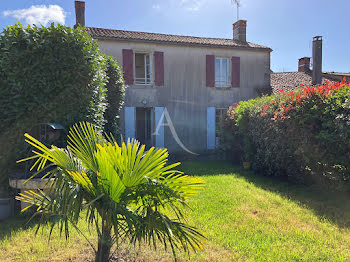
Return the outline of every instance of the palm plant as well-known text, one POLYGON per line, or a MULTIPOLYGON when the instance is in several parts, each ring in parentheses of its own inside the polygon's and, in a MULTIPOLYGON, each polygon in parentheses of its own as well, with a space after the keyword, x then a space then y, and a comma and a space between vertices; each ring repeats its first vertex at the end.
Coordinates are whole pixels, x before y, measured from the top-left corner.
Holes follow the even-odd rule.
POLYGON ((97 249, 89 242, 96 255, 95 261, 103 262, 109 260, 112 246, 126 240, 132 244, 145 243, 157 249, 157 243, 161 243, 166 247, 170 247, 176 260, 176 249, 182 249, 186 252, 199 249, 204 238, 203 234, 195 228, 183 222, 185 218, 183 211, 187 204, 187 200, 199 191, 203 185, 200 179, 187 176, 173 169, 180 163, 167 165, 168 153, 166 149, 153 149, 145 150, 145 146, 134 140, 123 143, 119 146, 112 137, 104 136, 100 133, 90 123, 80 123, 73 126, 68 135, 68 146, 64 149, 53 146, 49 148, 28 134, 25 134, 26 141, 35 148, 33 156, 20 161, 34 161, 32 169, 37 168, 37 174, 46 170, 51 170, 44 176, 50 178, 50 195, 41 192, 29 191, 19 195, 18 200, 30 203, 28 207, 37 206, 35 215, 40 215, 40 222, 49 222, 50 228, 50 236, 54 227, 58 226, 68 239, 71 225, 82 234, 77 225, 82 210, 86 210, 86 221, 96 229, 98 240, 97 249))

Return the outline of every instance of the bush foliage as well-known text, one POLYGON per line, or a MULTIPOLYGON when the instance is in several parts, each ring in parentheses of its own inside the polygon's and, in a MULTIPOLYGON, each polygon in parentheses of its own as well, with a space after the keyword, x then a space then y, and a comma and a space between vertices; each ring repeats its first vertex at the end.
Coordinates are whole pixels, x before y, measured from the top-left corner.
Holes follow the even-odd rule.
POLYGON ((124 80, 122 76, 122 71, 116 61, 113 57, 107 57, 107 72, 108 82, 106 86, 107 90, 107 98, 108 106, 104 114, 106 122, 104 129, 107 134, 111 134, 115 137, 119 137, 120 133, 119 127, 120 113, 121 108, 124 101, 125 89, 125 85, 124 80))
POLYGON ((116 81, 120 81, 120 70, 110 57, 107 62, 105 55, 100 50, 97 42, 82 28, 73 29, 65 26, 51 24, 47 27, 28 26, 26 29, 19 24, 5 28, 0 36, 0 141, 1 145, 0 154, 0 178, 6 179, 9 173, 13 172, 15 161, 26 153, 23 134, 30 131, 32 127, 40 123, 55 122, 62 124, 67 130, 75 123, 81 121, 88 121, 94 124, 98 129, 103 130, 105 122, 104 115, 107 105, 106 93, 107 73, 116 81))
POLYGON ((226 131, 226 150, 228 147, 237 159, 238 155, 242 156, 241 161, 251 162, 255 171, 268 175, 279 176, 286 176, 296 181, 304 183, 320 183, 335 186, 340 186, 349 181, 350 175, 350 84, 343 82, 334 84, 328 84, 315 87, 309 86, 287 93, 281 92, 277 94, 242 102, 229 108, 227 117, 223 124, 226 131))

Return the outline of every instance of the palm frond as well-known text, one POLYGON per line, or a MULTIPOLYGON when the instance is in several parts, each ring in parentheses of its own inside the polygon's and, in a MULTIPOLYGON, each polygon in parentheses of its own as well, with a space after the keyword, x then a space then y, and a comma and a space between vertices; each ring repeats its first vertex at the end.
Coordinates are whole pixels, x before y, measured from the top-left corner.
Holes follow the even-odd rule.
POLYGON ((90 123, 80 123, 73 126, 68 135, 68 146, 64 149, 53 146, 49 148, 26 133, 26 141, 34 147, 34 156, 20 161, 36 160, 32 167, 38 170, 35 175, 50 167, 56 167, 47 174, 51 182, 50 189, 52 197, 42 192, 29 191, 18 196, 19 200, 28 202, 32 206, 37 206, 37 213, 42 219, 50 222, 50 233, 57 224, 60 230, 68 239, 70 222, 78 231, 77 226, 82 209, 86 209, 86 221, 95 227, 100 242, 111 245, 115 242, 123 241, 127 239, 132 243, 145 242, 155 247, 159 242, 166 246, 170 246, 175 257, 175 249, 180 248, 187 252, 201 248, 201 243, 206 237, 198 230, 182 222, 185 217, 183 208, 187 208, 187 200, 199 192, 203 186, 203 180, 188 176, 174 169, 181 163, 167 165, 168 153, 166 149, 157 149, 153 147, 148 150, 136 140, 129 140, 119 145, 113 137, 104 138, 90 123))
POLYGON ((97 161, 95 157, 95 153, 97 150, 97 144, 103 144, 105 141, 102 134, 98 133, 93 125, 89 123, 83 122, 82 123, 76 124, 70 129, 68 136, 68 147, 75 157, 79 158, 82 162, 85 167, 90 170, 94 172, 98 171, 97 161))

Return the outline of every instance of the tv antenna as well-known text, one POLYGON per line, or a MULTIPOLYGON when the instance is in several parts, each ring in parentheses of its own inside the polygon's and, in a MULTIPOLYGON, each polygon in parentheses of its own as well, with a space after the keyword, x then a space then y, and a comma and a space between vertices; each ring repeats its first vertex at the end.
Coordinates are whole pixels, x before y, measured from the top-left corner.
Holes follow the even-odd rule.
POLYGON ((237 10, 237 22, 239 19, 239 13, 240 1, 242 0, 232 0, 232 2, 235 6, 236 4, 237 10))

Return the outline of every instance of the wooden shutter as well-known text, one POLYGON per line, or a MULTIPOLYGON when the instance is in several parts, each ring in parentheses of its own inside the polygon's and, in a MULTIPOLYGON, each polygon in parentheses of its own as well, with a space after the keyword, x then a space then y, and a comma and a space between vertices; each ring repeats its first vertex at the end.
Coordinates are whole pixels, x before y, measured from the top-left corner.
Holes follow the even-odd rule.
POLYGON ((240 57, 232 57, 232 66, 231 83, 233 88, 240 88, 240 57))
POLYGON ((210 87, 214 87, 215 85, 215 56, 213 55, 206 55, 206 86, 210 87))
POLYGON ((133 54, 133 50, 129 49, 124 49, 122 50, 123 60, 123 74, 126 85, 133 85, 134 81, 134 74, 133 61, 134 59, 133 54))
POLYGON ((215 115, 215 107, 208 107, 207 110, 207 149, 210 150, 215 149, 215 137, 216 139, 215 130, 216 126, 215 115))
POLYGON ((164 148, 164 107, 155 107, 155 118, 156 132, 155 131, 156 138, 155 136, 156 143, 156 147, 159 148, 164 148))
POLYGON ((154 52, 155 70, 155 85, 158 86, 163 86, 164 84, 164 53, 162 52, 154 52))
POLYGON ((135 107, 125 107, 125 121, 125 141, 127 141, 129 139, 135 138, 136 131, 135 128, 135 107))

